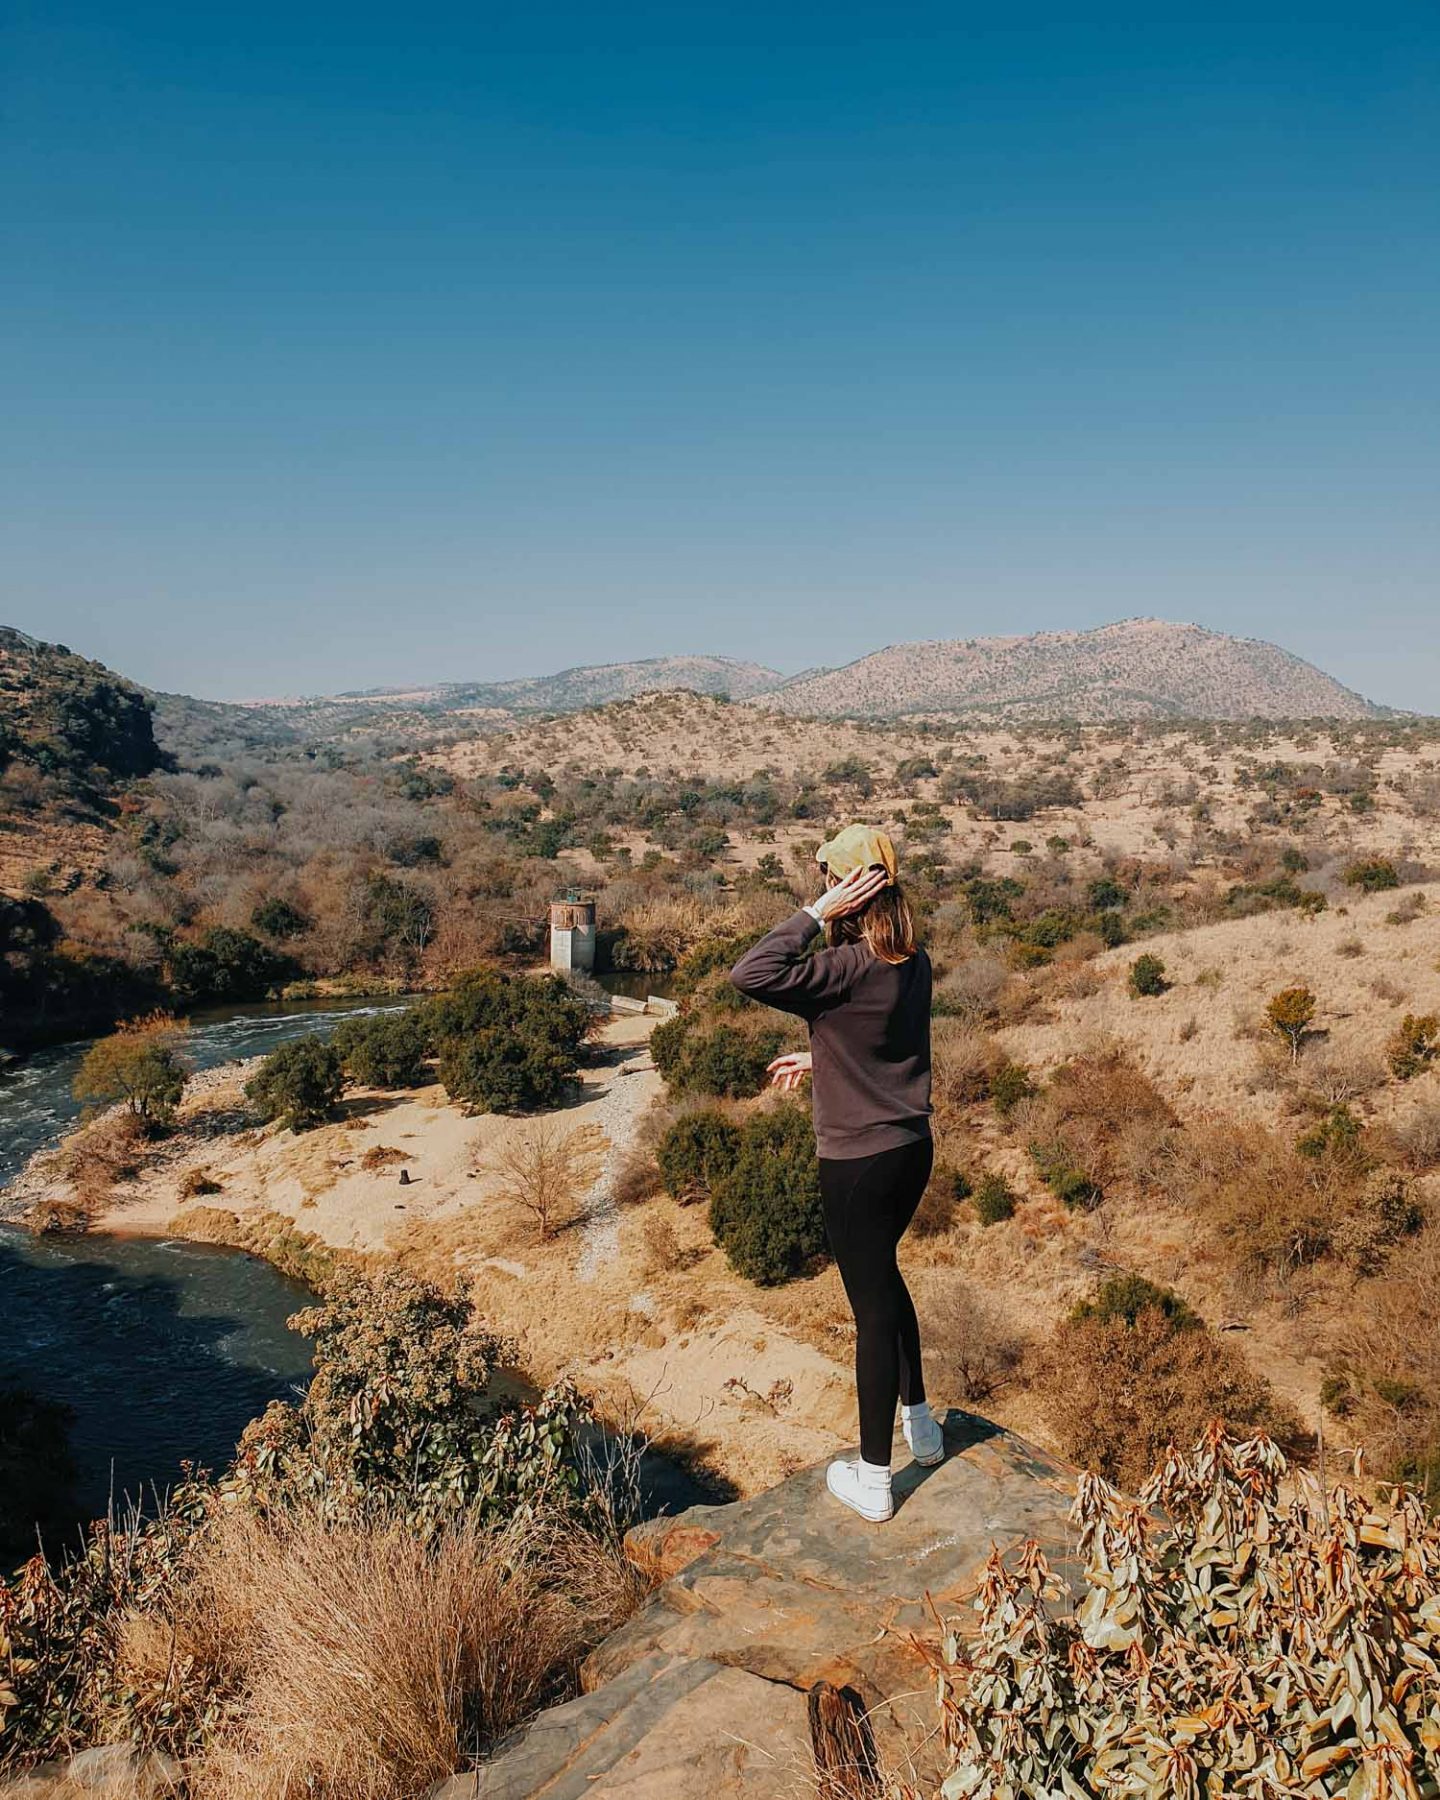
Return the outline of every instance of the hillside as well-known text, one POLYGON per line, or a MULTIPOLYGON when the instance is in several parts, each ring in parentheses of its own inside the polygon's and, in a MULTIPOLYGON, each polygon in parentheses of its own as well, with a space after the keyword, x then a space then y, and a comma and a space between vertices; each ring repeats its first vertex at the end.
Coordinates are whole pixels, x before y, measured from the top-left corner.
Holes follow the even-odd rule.
POLYGON ((92 797, 114 781, 148 775, 161 761, 152 725, 153 704, 138 687, 100 664, 73 653, 66 646, 46 644, 10 628, 0 627, 0 773, 13 764, 27 765, 43 776, 52 777, 70 792, 92 797))
POLYGON ((1384 711, 1313 666, 1274 645, 1160 620, 1139 618, 1083 632, 1062 632, 894 645, 841 668, 799 677, 766 696, 766 705, 796 713, 881 718, 918 713, 959 713, 1010 719, 1267 718, 1369 718, 1384 711))
POLYGON ((567 668, 555 674, 490 683, 449 683, 429 688, 387 689, 337 696, 344 701, 382 705, 389 703, 430 712, 492 708, 525 711, 572 711, 652 692, 684 690, 743 699, 767 692, 785 679, 777 672, 755 663, 718 656, 664 656, 628 662, 567 668))

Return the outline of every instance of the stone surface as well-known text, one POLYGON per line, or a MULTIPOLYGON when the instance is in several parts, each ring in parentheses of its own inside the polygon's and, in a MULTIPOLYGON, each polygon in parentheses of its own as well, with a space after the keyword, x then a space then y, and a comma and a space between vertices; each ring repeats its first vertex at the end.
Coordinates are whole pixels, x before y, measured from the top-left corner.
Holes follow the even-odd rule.
POLYGON ((659 1574, 661 1584, 637 1615, 594 1651, 583 1667, 581 1696, 542 1715, 498 1750, 484 1767, 432 1790, 437 1800, 785 1800, 814 1792, 805 1694, 820 1680, 853 1690, 865 1707, 882 1760, 923 1786, 937 1776, 933 1684, 913 1639, 935 1637, 934 1612, 957 1612, 990 1550, 1035 1537, 1066 1573, 1073 1472, 1022 1441, 971 1415, 953 1412, 946 1419, 947 1461, 922 1470, 896 1442, 896 1517, 884 1525, 869 1525, 832 1501, 818 1466, 747 1502, 695 1509, 637 1528, 630 1543, 637 1562, 659 1574))
POLYGON ((64 1760, 50 1762, 8 1783, 0 1783, 0 1800, 80 1800, 83 1795, 98 1800, 164 1800, 182 1793, 180 1764, 158 1752, 142 1757, 128 1744, 120 1743, 87 1748, 64 1760))
POLYGON ((1046 1454, 974 1415, 953 1411, 944 1420, 948 1459, 931 1470, 915 1464, 897 1438, 894 1519, 875 1526, 836 1504, 825 1489, 823 1466, 808 1470, 753 1499, 725 1506, 692 1508, 670 1524, 661 1520, 643 1529, 643 1555, 671 1574, 636 1616, 594 1651, 582 1669, 582 1686, 601 1691, 636 1661, 658 1653, 717 1661, 804 1691, 821 1679, 856 1689, 868 1707, 880 1753, 895 1765, 916 1759, 916 1773, 926 1777, 924 1745, 935 1729, 933 1688, 910 1635, 934 1639, 934 1611, 959 1613, 990 1549, 1037 1538, 1063 1577, 1070 1570, 1072 1471, 1046 1454))

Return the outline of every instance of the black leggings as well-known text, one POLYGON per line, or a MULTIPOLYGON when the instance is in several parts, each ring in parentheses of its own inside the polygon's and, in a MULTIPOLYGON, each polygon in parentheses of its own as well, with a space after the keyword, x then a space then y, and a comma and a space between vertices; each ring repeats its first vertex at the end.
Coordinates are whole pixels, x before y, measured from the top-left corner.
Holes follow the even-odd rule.
POLYGON ((862 1459, 873 1464, 890 1464, 897 1398, 910 1406, 925 1400, 919 1331, 915 1310, 896 1261, 896 1249, 916 1210, 931 1173, 934 1146, 929 1138, 864 1157, 820 1160, 820 1181, 826 1230, 856 1322, 856 1371, 862 1459))

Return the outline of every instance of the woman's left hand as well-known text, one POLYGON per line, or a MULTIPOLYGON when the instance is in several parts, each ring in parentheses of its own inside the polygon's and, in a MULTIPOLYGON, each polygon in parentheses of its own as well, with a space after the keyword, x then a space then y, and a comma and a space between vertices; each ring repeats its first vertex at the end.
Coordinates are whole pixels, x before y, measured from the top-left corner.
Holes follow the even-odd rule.
POLYGON ((809 1052, 794 1052, 777 1057, 769 1064, 767 1071, 771 1075, 772 1084, 784 1091, 795 1091, 812 1072, 812 1058, 809 1052))

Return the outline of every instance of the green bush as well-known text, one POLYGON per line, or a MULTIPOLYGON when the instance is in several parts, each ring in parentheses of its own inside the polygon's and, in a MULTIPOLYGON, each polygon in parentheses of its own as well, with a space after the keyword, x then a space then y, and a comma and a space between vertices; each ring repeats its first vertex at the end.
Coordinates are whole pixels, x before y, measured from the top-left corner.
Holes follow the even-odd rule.
POLYGON ((1057 1140, 1052 1142, 1031 1144, 1030 1153, 1042 1180, 1067 1207, 1073 1210, 1091 1211, 1100 1205, 1104 1197, 1102 1185, 1075 1163, 1069 1148, 1062 1142, 1057 1140))
POLYGON ((709 1197, 717 1181, 732 1169, 740 1152, 741 1130, 716 1109, 711 1108, 682 1116, 665 1131, 657 1149, 657 1162, 664 1187, 675 1199, 685 1202, 709 1197))
POLYGON ((1430 1066, 1440 1054, 1440 1016, 1433 1014, 1420 1016, 1406 1014, 1387 1046, 1387 1061, 1396 1080, 1408 1081, 1430 1066))
POLYGON ((1181 1296, 1134 1273, 1123 1273, 1106 1278, 1092 1299, 1078 1303, 1069 1315, 1073 1323, 1093 1320, 1105 1323, 1118 1319, 1133 1327, 1142 1311, 1155 1311, 1177 1331, 1203 1327, 1203 1321, 1181 1296))
POLYGON ((1017 1198, 1004 1177, 996 1172, 990 1172, 983 1177, 970 1199, 977 1219, 982 1226, 989 1227, 1012 1218, 1017 1210, 1017 1198))
POLYGON ((990 1079, 990 1097, 997 1113, 1002 1119, 1008 1118, 1022 1102, 1033 1097, 1038 1091, 1026 1066, 1012 1061, 1007 1061, 997 1068, 990 1079))
POLYGON ((559 977, 515 977, 484 968, 467 974, 451 991, 419 1009, 419 1025, 439 1053, 439 1076, 451 1098, 477 1110, 512 1112, 558 1104, 576 1078, 579 1048, 593 1018, 586 1004, 559 977))
POLYGON ((168 946, 169 978, 176 995, 188 1005, 207 1003, 236 1003, 267 998, 300 972, 293 958, 276 951, 251 934, 226 927, 208 929, 197 943, 172 939, 168 946))
POLYGON ((1151 953, 1145 953, 1135 959, 1129 970, 1128 983, 1131 993, 1137 997, 1154 997, 1164 993, 1168 988, 1165 964, 1160 957, 1151 953))
POLYGON ((1364 892, 1370 893, 1397 888, 1400 884, 1398 872, 1390 860, 1382 857, 1361 858, 1350 863, 1344 871, 1343 878, 1347 885, 1358 888, 1364 892))
POLYGON ((293 1131, 301 1131, 330 1119, 345 1087, 346 1076, 339 1052, 329 1042, 317 1035, 288 1042, 267 1057, 259 1070, 246 1084, 245 1093, 267 1120, 279 1119, 293 1131))
POLYGON ((429 1035, 419 1009, 412 1008, 402 1011, 355 1018, 342 1022, 330 1040, 339 1053, 349 1075, 357 1082, 378 1088, 406 1088, 422 1085, 428 1078, 426 1061, 429 1051, 429 1035))
POLYGON ((251 925, 270 938, 289 940, 305 934, 312 926, 312 920, 303 910, 281 897, 271 896, 256 906, 251 915, 251 925))
POLYGON ((813 1128, 808 1112, 796 1106, 783 1106, 754 1115, 742 1129, 735 1162, 713 1187, 709 1216, 712 1230, 734 1271, 761 1286, 777 1285, 793 1277, 826 1247, 813 1128))
POLYGON ((673 1093, 722 1098, 745 1098, 759 1093, 768 1083, 768 1066, 780 1049, 784 1034, 777 1030, 749 1031, 722 1021, 713 1021, 702 1015, 680 1014, 656 1028, 649 1039, 654 1064, 673 1093))

